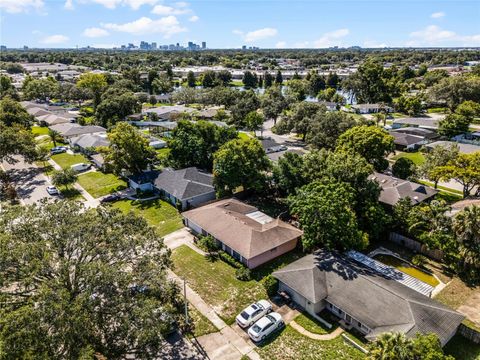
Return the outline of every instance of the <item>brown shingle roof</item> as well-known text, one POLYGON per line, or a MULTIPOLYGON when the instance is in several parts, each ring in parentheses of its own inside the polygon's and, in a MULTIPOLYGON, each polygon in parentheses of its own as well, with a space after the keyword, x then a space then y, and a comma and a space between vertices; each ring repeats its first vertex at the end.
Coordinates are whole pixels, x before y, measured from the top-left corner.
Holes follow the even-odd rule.
POLYGON ((273 219, 258 211, 257 208, 246 204, 236 199, 226 199, 192 210, 183 213, 182 215, 237 252, 245 258, 250 259, 254 257, 299 237, 303 234, 303 232, 289 224, 277 219, 273 219))

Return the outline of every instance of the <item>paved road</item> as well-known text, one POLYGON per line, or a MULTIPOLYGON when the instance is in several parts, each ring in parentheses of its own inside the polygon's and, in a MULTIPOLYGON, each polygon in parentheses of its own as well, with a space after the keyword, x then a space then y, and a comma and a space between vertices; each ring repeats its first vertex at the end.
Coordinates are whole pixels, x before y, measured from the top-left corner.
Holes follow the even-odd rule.
POLYGON ((29 164, 24 161, 23 157, 19 156, 14 157, 18 162, 14 164, 9 164, 5 162, 1 164, 5 171, 7 171, 15 185, 19 199, 24 204, 32 204, 37 202, 44 198, 48 198, 52 197, 46 192, 46 187, 50 184, 47 178, 35 164, 29 164))

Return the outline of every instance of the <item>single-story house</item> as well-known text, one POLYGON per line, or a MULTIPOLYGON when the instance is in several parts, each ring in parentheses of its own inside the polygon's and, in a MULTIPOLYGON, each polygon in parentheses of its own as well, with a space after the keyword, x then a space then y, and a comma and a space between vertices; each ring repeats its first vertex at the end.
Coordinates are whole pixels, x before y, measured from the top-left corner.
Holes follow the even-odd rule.
POLYGON ((149 146, 153 147, 155 149, 159 149, 167 147, 167 145, 166 141, 159 139, 151 137, 149 140, 149 146))
POLYGON ((85 134, 106 133, 106 129, 100 126, 93 125, 89 125, 83 126, 78 124, 72 123, 63 123, 61 124, 53 125, 49 127, 50 129, 58 132, 64 139, 68 140, 74 137, 85 134))
POLYGON ((105 171, 105 162, 104 158, 102 154, 98 153, 99 154, 94 154, 90 156, 90 158, 95 167, 103 171, 104 169, 105 171))
POLYGON ((377 113, 383 111, 387 112, 388 113, 393 112, 393 108, 388 106, 383 105, 374 103, 375 104, 357 104, 351 105, 351 108, 357 113, 362 114, 366 114, 377 113))
POLYGON ((326 309, 342 320, 347 328, 353 328, 365 335, 366 339, 373 341, 381 334, 387 332, 402 332, 408 337, 413 337, 418 333, 436 333, 443 347, 455 334, 458 327, 464 319, 463 315, 405 285, 391 277, 348 256, 325 250, 321 250, 313 254, 310 254, 272 273, 279 282, 279 291, 286 291, 297 304, 315 317, 321 310, 326 309))
POLYGON ((429 140, 435 139, 439 137, 439 135, 434 131, 430 129, 428 129, 417 127, 402 127, 391 131, 394 131, 398 133, 403 133, 411 135, 420 136, 421 136, 429 140))
POLYGON ((265 138, 260 140, 260 141, 265 152, 267 154, 284 151, 287 150, 287 146, 283 144, 277 143, 276 141, 269 138, 265 138))
POLYGON ((87 154, 92 153, 92 149, 99 147, 105 146, 109 146, 110 142, 109 141, 106 133, 94 133, 92 134, 85 134, 70 138, 69 141, 70 145, 75 149, 79 150, 79 151, 87 154))
POLYGON ((392 127, 394 129, 400 128, 404 126, 413 127, 417 127, 434 130, 438 129, 439 120, 427 117, 412 117, 410 118, 400 118, 393 120, 392 127))
POLYGON ((379 201, 387 205, 393 206, 402 199, 406 198, 410 198, 412 204, 415 205, 430 199, 434 197, 438 192, 438 190, 428 186, 410 181, 401 179, 380 173, 375 173, 369 176, 369 180, 376 181, 381 188, 381 191, 379 201))
POLYGON ((136 175, 132 175, 128 176, 128 181, 129 187, 134 190, 145 191, 154 191, 153 183, 157 177, 160 171, 153 170, 151 171, 145 171, 136 175))
POLYGON ((393 131, 389 131, 389 134, 394 137, 394 143, 397 149, 402 150, 414 150, 419 148, 423 145, 427 143, 427 139, 422 136, 413 135, 405 133, 393 131))
POLYGON ((156 117, 160 120, 169 120, 173 119, 180 114, 185 113, 192 113, 196 111, 194 108, 190 108, 183 105, 174 105, 170 106, 163 106, 151 108, 144 110, 143 113, 147 115, 155 114, 156 117))
POLYGON ((454 146, 458 146, 460 154, 461 153, 468 154, 478 152, 480 151, 480 146, 478 145, 448 141, 438 141, 427 144, 426 146, 425 146, 427 150, 430 150, 437 146, 447 147, 454 146))
POLYGON ((47 126, 58 125, 56 124, 71 123, 71 119, 64 117, 58 116, 54 114, 48 114, 46 115, 36 116, 36 120, 42 125, 47 126))
POLYGON ((181 204, 181 209, 184 210, 191 207, 197 207, 205 203, 216 199, 216 192, 213 183, 213 175, 209 173, 201 171, 195 167, 190 167, 185 169, 175 170, 170 168, 166 168, 157 176, 153 182, 153 186, 174 205, 181 204))
POLYGON ((281 255, 294 249, 303 232, 295 227, 278 219, 274 219, 260 211, 255 207, 244 203, 236 199, 226 199, 203 206, 183 213, 184 223, 194 232, 205 236, 210 235, 215 238, 221 249, 251 269, 259 266, 281 255))
POLYGON ((37 107, 30 107, 26 109, 26 110, 29 114, 35 117, 37 117, 45 115, 51 115, 52 113, 48 111, 43 108, 37 107))
POLYGON ((337 109, 337 103, 333 102, 323 101, 319 101, 318 104, 323 105, 327 108, 328 111, 336 111, 337 109))

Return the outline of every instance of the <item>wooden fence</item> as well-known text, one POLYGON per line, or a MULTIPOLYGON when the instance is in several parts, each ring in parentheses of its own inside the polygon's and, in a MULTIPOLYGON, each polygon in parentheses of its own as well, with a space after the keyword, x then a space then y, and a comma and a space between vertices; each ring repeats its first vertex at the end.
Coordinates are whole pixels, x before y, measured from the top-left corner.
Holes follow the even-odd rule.
POLYGON ((458 333, 469 340, 477 344, 480 344, 480 332, 461 323, 458 329, 458 333))
POLYGON ((429 249, 423 244, 417 241, 404 236, 395 232, 390 232, 389 237, 389 241, 390 241, 414 251, 415 252, 420 253, 429 257, 433 259, 441 261, 443 258, 443 251, 439 250, 433 250, 429 249))

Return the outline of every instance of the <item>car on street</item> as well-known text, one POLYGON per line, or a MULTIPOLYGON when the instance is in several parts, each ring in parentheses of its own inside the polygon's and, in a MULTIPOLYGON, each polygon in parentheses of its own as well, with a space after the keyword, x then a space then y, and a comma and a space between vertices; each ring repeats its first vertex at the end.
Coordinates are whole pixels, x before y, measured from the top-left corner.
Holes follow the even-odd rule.
POLYGON ((56 147, 52 147, 54 148, 50 149, 50 153, 53 155, 56 154, 65 153, 67 151, 67 147, 63 146, 58 146, 56 147))
POLYGON ((46 190, 48 194, 53 195, 59 195, 59 193, 58 189, 54 186, 47 186, 46 190))
POLYGON ((113 202, 119 200, 120 200, 120 196, 116 194, 109 194, 100 199, 100 203, 113 202))
POLYGON ((249 328, 248 333, 251 339, 255 342, 259 342, 264 340, 271 334, 275 331, 280 329, 285 326, 284 322, 280 314, 276 312, 272 312, 261 318, 261 319, 254 323, 254 325, 249 328))
POLYGON ((243 328, 249 327, 256 321, 267 314, 272 311, 272 305, 266 300, 261 300, 252 304, 246 308, 236 317, 236 321, 239 326, 243 328))
POLYGON ((88 170, 91 166, 91 164, 87 163, 76 163, 78 164, 71 165, 71 169, 77 172, 82 172, 88 170))

